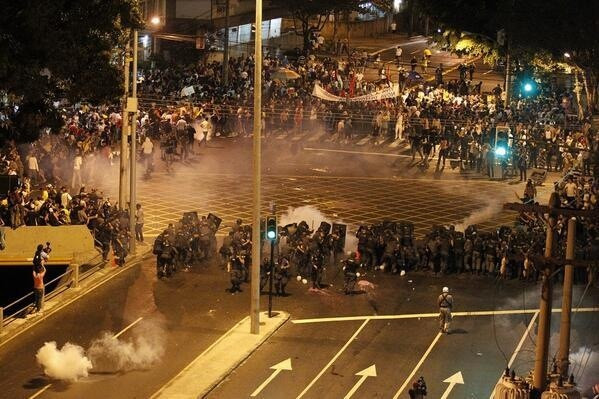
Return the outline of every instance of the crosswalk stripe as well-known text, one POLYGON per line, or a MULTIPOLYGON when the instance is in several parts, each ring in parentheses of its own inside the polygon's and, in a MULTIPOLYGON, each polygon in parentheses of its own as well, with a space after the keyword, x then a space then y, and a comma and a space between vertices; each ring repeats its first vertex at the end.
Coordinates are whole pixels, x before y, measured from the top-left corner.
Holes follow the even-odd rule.
POLYGON ((371 137, 370 136, 366 136, 357 142, 356 145, 362 146, 369 142, 371 139, 371 137))
POLYGON ((312 136, 306 141, 311 142, 319 141, 325 134, 325 133, 326 132, 322 131, 312 136))
POLYGON ((296 135, 292 137, 291 141, 297 142, 298 141, 302 140, 304 137, 304 135, 296 135))
POLYGON ((390 148, 396 148, 402 143, 402 139, 398 139, 394 141, 387 146, 390 148))

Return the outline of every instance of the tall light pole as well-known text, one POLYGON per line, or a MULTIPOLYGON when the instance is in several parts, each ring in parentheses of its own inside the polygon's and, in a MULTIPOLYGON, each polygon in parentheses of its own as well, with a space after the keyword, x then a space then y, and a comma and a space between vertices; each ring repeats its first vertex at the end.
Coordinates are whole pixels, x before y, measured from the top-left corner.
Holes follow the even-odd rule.
POLYGON ((224 43, 223 66, 223 80, 226 87, 229 81, 229 68, 228 70, 229 62, 229 0, 225 0, 225 22, 224 43))
POLYGON ((262 44, 261 36, 262 16, 262 0, 256 0, 255 23, 256 28, 255 37, 254 78, 254 109, 253 132, 253 189, 252 224, 252 254, 251 277, 251 304, 250 308, 251 334, 259 334, 260 290, 261 234, 260 214, 261 198, 261 106, 262 44))
POLYGON ((127 100, 131 103, 127 105, 131 113, 132 111, 131 130, 130 159, 130 199, 129 208, 130 230, 131 237, 130 240, 130 251, 133 255, 136 250, 136 244, 135 227, 136 221, 135 217, 136 209, 136 141, 137 113, 138 109, 137 102, 137 71, 138 49, 138 31, 133 29, 133 57, 132 80, 131 98, 127 100))
POLYGON ((127 180, 126 171, 127 138, 128 134, 128 114, 127 105, 129 93, 129 84, 130 64, 131 60, 130 53, 130 40, 128 40, 125 48, 124 65, 124 89, 122 109, 121 137, 120 150, 119 177, 119 209, 124 211, 126 204, 126 195, 127 187, 126 178, 127 180))

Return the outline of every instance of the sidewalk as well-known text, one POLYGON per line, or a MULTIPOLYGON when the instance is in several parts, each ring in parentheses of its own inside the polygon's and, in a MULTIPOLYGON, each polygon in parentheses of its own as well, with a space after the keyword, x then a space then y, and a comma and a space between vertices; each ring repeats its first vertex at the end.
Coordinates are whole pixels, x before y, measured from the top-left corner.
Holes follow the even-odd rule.
POLYGON ((249 315, 243 319, 200 354, 178 374, 150 398, 154 399, 162 398, 167 399, 194 399, 204 397, 273 334, 290 318, 289 314, 285 312, 274 312, 273 318, 268 318, 267 312, 262 312, 260 316, 260 334, 250 334, 250 320, 249 315))
POLYGON ((99 270, 87 276, 83 276, 78 287, 73 287, 72 276, 70 281, 56 289, 62 289, 66 287, 64 291, 57 294, 47 294, 44 304, 43 311, 38 314, 31 314, 21 318, 17 316, 4 326, 0 325, 0 347, 8 343, 14 338, 38 324, 42 322, 49 317, 105 283, 113 278, 130 269, 145 259, 151 248, 142 248, 137 254, 130 256, 126 264, 122 267, 114 266, 112 262, 105 263, 99 270))

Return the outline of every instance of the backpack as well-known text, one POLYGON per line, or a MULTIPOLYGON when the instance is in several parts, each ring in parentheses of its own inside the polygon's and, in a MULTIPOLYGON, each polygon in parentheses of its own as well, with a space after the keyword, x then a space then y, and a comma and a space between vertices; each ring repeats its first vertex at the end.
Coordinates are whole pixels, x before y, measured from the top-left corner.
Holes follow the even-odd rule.
POLYGON ((164 248, 163 241, 162 237, 158 236, 154 242, 153 249, 152 253, 155 255, 160 255, 163 251, 164 248))

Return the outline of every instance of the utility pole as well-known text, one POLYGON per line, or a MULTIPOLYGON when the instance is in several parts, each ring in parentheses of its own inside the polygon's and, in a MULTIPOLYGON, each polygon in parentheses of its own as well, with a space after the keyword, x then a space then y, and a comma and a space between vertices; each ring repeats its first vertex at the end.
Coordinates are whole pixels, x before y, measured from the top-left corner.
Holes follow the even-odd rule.
POLYGON ((256 28, 255 37, 254 72, 254 109, 253 132, 253 183, 252 232, 252 247, 251 292, 251 304, 250 308, 251 334, 259 334, 260 289, 261 236, 260 231, 261 182, 261 119, 262 53, 261 26, 262 28, 262 0, 256 0, 255 23, 256 28))
POLYGON ((225 0, 225 26, 224 43, 223 66, 223 77, 224 85, 227 86, 229 81, 229 0, 225 0))
POLYGON ((504 106, 505 108, 509 107, 510 103, 511 89, 510 85, 511 77, 511 68, 510 45, 511 40, 509 33, 507 37, 506 52, 506 71, 504 87, 505 97, 504 106))
POLYGON ((566 255, 566 264, 564 267, 564 275, 562 299, 562 306, 560 332, 560 342, 558 356, 558 365, 561 376, 567 377, 569 369, 570 334, 571 324, 572 296, 574 267, 572 263, 575 257, 576 226, 577 220, 573 217, 568 220, 566 255))
POLYGON ((135 217, 136 209, 136 142, 137 112, 138 108, 137 103, 137 87, 138 41, 138 31, 133 29, 133 57, 132 80, 132 84, 131 97, 129 98, 128 111, 132 113, 131 128, 130 161, 130 194, 129 209, 130 231, 131 236, 129 240, 130 244, 130 251, 133 255, 136 251, 136 244, 135 227, 136 221, 135 217))
POLYGON ((128 117, 127 104, 129 92, 129 84, 130 64, 131 60, 130 55, 130 36, 125 48, 124 65, 124 91, 122 109, 121 137, 120 150, 119 177, 119 209, 124 211, 126 204, 126 189, 127 191, 126 182, 127 177, 126 174, 126 157, 127 151, 128 125, 128 117))
POLYGON ((548 351, 550 331, 552 297, 553 289, 552 284, 555 268, 565 264, 565 274, 563 290, 562 317, 560 329, 560 349, 559 353, 560 371, 563 375, 567 375, 571 321, 573 267, 586 267, 594 265, 594 260, 588 261, 582 260, 578 261, 574 259, 576 221, 575 217, 585 217, 591 220, 599 218, 599 210, 584 210, 565 208, 560 208, 560 202, 558 194, 554 192, 550 197, 548 206, 538 205, 527 205, 519 203, 512 203, 504 204, 504 209, 541 214, 548 214, 548 219, 545 252, 543 257, 533 257, 534 262, 543 265, 542 286, 535 356, 535 366, 533 374, 533 387, 539 397, 546 388, 547 378, 548 351), (559 215, 573 218, 568 221, 568 231, 566 255, 565 263, 552 257, 552 250, 554 238, 554 228, 556 220, 559 215))
MULTIPOLYGON (((542 393, 545 388, 547 371, 548 353, 550 334, 553 289, 552 282, 552 269, 549 264, 545 264, 542 274, 542 285, 539 312, 539 316, 536 347, 535 352, 535 364, 533 376, 533 388, 542 393)), ((549 215, 547 226, 545 250, 545 258, 551 258, 554 236, 555 216, 549 215)))

